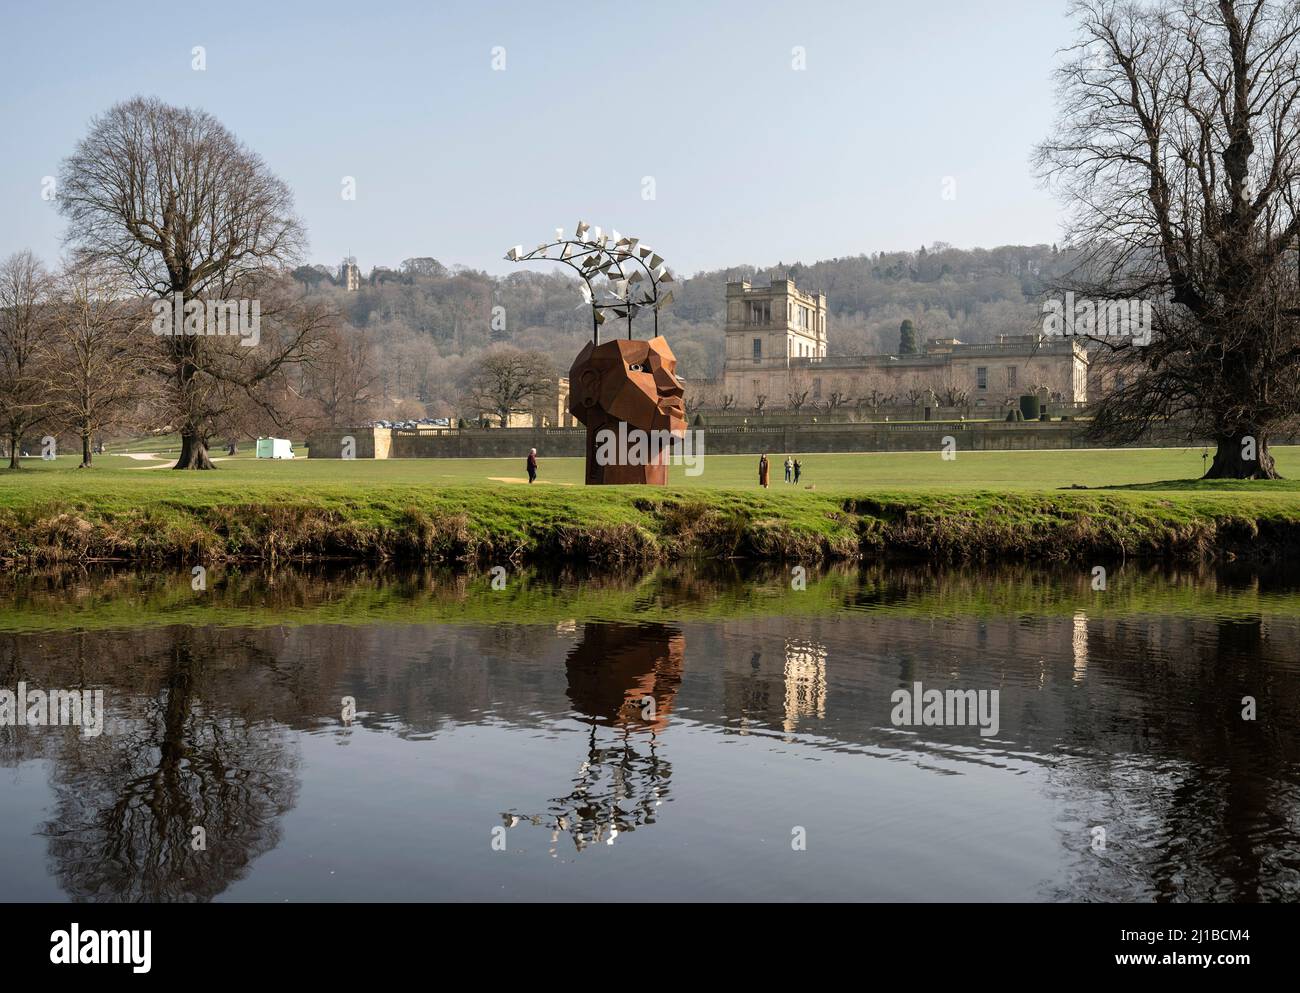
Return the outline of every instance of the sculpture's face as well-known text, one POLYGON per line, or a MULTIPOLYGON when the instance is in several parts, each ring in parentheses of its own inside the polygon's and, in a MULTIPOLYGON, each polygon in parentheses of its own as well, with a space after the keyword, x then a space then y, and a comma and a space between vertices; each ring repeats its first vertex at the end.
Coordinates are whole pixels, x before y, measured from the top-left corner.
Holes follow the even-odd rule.
POLYGON ((584 425, 614 419, 643 430, 664 430, 679 434, 685 431, 685 414, 682 385, 675 375, 676 360, 664 337, 648 340, 615 340, 596 345, 589 342, 575 360, 570 372, 570 412, 584 425))
POLYGON ((569 653, 566 663, 569 698, 575 710, 607 726, 665 729, 682 679, 684 667, 684 635, 676 629, 660 624, 631 625, 615 623, 586 625, 582 638, 569 653), (646 718, 645 697, 654 699, 653 717, 646 718))

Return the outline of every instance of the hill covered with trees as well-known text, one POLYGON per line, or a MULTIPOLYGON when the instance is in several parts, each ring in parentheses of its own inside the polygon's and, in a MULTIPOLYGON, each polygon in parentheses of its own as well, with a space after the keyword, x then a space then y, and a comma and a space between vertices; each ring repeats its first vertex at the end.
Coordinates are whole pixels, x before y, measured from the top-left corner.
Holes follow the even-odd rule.
MULTIPOLYGON (((689 380, 712 378, 722 372, 725 283, 746 278, 758 284, 789 277, 802 287, 828 296, 830 354, 847 355, 897 351, 901 321, 912 320, 920 345, 929 337, 957 337, 969 342, 987 342, 1004 333, 1023 333, 1041 325, 1040 297, 1045 285, 1067 268, 1067 255, 1048 245, 963 250, 939 242, 927 248, 757 268, 747 265, 699 273, 684 279, 660 325, 678 356, 681 374, 689 380)), ((559 374, 590 334, 589 313, 578 295, 577 281, 560 272, 519 271, 500 277, 424 257, 408 259, 396 267, 375 266, 352 293, 341 286, 336 270, 322 265, 300 267, 294 274, 306 294, 330 298, 361 343, 373 377, 378 416, 444 416, 462 413, 464 384, 476 359, 495 346, 542 351, 554 356, 559 374)))

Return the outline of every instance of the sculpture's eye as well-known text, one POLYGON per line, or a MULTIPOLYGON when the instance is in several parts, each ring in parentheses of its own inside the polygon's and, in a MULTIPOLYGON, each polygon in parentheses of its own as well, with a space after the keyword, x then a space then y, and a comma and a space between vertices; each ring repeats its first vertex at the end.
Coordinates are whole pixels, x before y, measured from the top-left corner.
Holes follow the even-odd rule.
POLYGON ((649 370, 641 364, 629 364, 629 371, 636 372, 645 372, 649 370))

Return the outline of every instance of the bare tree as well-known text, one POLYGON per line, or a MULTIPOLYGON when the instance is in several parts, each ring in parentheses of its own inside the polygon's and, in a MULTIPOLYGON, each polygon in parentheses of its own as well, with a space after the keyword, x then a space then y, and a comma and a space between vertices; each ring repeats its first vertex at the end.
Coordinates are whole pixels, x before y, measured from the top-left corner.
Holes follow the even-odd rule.
POLYGON ((940 373, 930 388, 930 392, 945 406, 954 407, 966 405, 970 399, 970 390, 960 382, 953 370, 950 368, 940 373))
POLYGON ((807 404, 810 396, 810 392, 806 390, 801 392, 787 394, 787 403, 790 408, 797 411, 807 404))
POLYGON ((879 410, 883 406, 894 404, 897 399, 896 394, 889 392, 888 387, 893 385, 887 378, 878 373, 872 373, 867 376, 862 396, 857 399, 856 406, 860 412, 863 408, 868 408, 874 412, 879 410))
POLYGON ((325 336, 320 351, 304 372, 303 392, 320 407, 322 420, 330 427, 356 426, 370 418, 375 400, 378 375, 375 369, 369 334, 353 328, 332 328, 325 336))
POLYGON ((1122 368, 1126 384, 1100 400, 1092 430, 1097 439, 1121 443, 1136 440, 1157 422, 1182 423, 1191 437, 1211 437, 1217 450, 1207 478, 1270 478, 1277 475, 1267 438, 1300 415, 1300 311, 1293 263, 1285 261, 1300 235, 1296 204, 1300 180, 1300 6, 1275 0, 1174 0, 1147 4, 1110 0, 1081 0, 1071 9, 1080 33, 1060 71, 1061 111, 1056 134, 1037 149, 1038 168, 1070 204, 1070 244, 1083 252, 1083 263, 1060 288, 1100 301, 1138 299, 1151 302, 1150 327, 1122 337, 1091 333, 1107 347, 1109 364, 1122 368))
POLYGON ((59 420, 70 424, 82 443, 81 469, 92 465, 92 437, 120 424, 147 403, 155 386, 145 372, 154 344, 149 333, 148 313, 137 300, 126 297, 120 279, 90 265, 69 264, 58 276, 57 292, 51 315, 52 334, 50 343, 57 369, 48 379, 49 394, 59 420))
POLYGON ((437 355, 431 364, 431 372, 432 392, 428 412, 436 416, 458 417, 465 413, 463 390, 462 385, 468 377, 471 361, 461 356, 442 357, 437 355))
POLYGON ((499 418, 501 427, 507 426, 512 415, 533 413, 540 402, 555 396, 557 378, 551 357, 543 352, 501 347, 488 351, 471 365, 462 395, 466 403, 482 414, 490 414, 499 418))
POLYGON ((922 406, 929 402, 933 395, 932 389, 928 386, 914 380, 906 385, 903 391, 903 395, 911 406, 922 406))
POLYGON ((686 409, 692 411, 696 411, 712 409, 717 405, 712 392, 704 389, 695 389, 683 398, 686 409))
POLYGON ((0 263, 0 425, 8 441, 10 469, 19 470, 22 441, 25 433, 40 426, 49 418, 52 409, 49 387, 51 364, 45 333, 49 317, 50 276, 39 261, 29 250, 16 253, 0 263))
MULTIPOLYGON (((103 265, 152 298, 165 302, 226 301, 253 297, 269 275, 297 259, 304 239, 288 187, 228 130, 207 112, 169 106, 155 99, 137 98, 116 105, 92 122, 89 132, 61 169, 58 204, 70 223, 68 238, 79 259, 103 265)), ((292 334, 233 352, 229 338, 173 329, 161 339, 174 414, 179 422, 183 450, 175 468, 212 469, 206 443, 221 411, 208 406, 210 398, 228 397, 231 390, 257 391, 288 363, 302 360, 301 340, 292 334)))

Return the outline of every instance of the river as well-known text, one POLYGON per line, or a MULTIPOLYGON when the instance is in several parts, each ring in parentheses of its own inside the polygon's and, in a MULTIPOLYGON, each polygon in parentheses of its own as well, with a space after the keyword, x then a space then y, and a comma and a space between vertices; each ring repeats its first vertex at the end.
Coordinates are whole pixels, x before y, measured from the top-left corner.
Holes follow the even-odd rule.
POLYGON ((1092 572, 880 566, 801 573, 677 567, 618 577, 518 572, 493 575, 347 570, 162 574, 104 570, 7 577, 0 586, 0 692, 102 691, 103 727, 0 722, 0 899, 29 901, 802 900, 937 901, 1262 901, 1300 898, 1300 575, 1112 565, 1102 590, 1092 572), (971 692, 971 709, 928 724, 912 696, 971 692))

